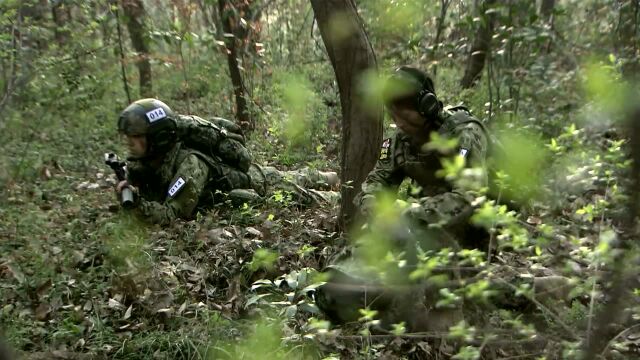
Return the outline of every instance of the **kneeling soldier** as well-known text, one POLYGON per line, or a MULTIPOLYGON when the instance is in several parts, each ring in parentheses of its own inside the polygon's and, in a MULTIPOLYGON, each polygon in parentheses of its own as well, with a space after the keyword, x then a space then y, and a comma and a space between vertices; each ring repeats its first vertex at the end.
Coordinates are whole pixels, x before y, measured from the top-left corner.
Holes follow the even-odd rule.
MULTIPOLYGON (((471 227, 468 222, 473 212, 472 199, 465 190, 441 176, 443 169, 441 157, 456 156, 463 158, 466 167, 484 168, 488 140, 484 127, 463 107, 444 108, 436 96, 433 81, 423 72, 415 68, 404 66, 397 69, 387 82, 384 93, 386 108, 398 129, 395 135, 383 141, 379 160, 362 185, 361 191, 354 200, 366 220, 370 218, 381 194, 397 192, 400 185, 405 179, 410 179, 419 189, 414 199, 397 220, 378 219, 388 227, 371 223, 375 230, 369 232, 378 240, 388 237, 391 243, 404 258, 404 282, 387 283, 358 263, 350 261, 330 267, 331 281, 319 288, 317 295, 318 306, 335 322, 346 322, 358 320, 358 309, 368 307, 380 311, 387 323, 405 321, 410 329, 418 328, 412 322, 418 318, 414 305, 419 302, 421 309, 427 310, 424 297, 423 284, 408 281, 410 272, 416 269, 418 249, 435 251, 447 247, 454 249, 465 240, 470 240, 471 227), (457 147, 445 153, 425 146, 434 132, 445 138, 457 139, 457 147)), ((379 244, 375 241, 354 249, 355 255, 365 253, 379 244)), ((486 174, 479 170, 476 181, 482 186, 486 181, 486 174)), ((443 273, 444 277, 450 277, 451 273, 443 273)), ((432 311, 429 316, 434 317, 436 311, 432 311)), ((479 243, 469 244, 477 248, 479 243)))

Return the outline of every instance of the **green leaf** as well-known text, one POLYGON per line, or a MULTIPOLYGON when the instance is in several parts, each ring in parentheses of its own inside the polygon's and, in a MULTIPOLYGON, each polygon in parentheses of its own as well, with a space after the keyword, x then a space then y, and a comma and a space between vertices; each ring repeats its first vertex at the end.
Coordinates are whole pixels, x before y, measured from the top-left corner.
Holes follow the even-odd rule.
POLYGON ((249 270, 255 271, 261 268, 268 270, 273 268, 278 258, 278 254, 272 251, 265 249, 257 249, 254 254, 252 261, 248 264, 249 270))
POLYGON ((245 304, 245 308, 247 308, 251 306, 252 305, 258 304, 263 298, 269 295, 270 294, 259 294, 251 297, 247 300, 245 304))
POLYGON ((285 309, 284 314, 289 319, 294 317, 297 313, 298 309, 296 305, 290 305, 285 309))
POLYGON ((359 309, 359 313, 362 315, 359 319, 359 321, 369 321, 373 320, 377 316, 378 312, 377 310, 373 310, 368 308, 363 308, 365 309, 359 309))
POLYGON ((254 282, 251 288, 251 291, 255 291, 257 289, 269 287, 273 288, 274 287, 274 283, 270 280, 262 279, 254 282))
POLYGON ((391 333, 398 336, 405 334, 407 330, 406 328, 406 324, 403 320, 403 322, 396 324, 392 324, 392 328, 391 333))
POLYGON ((458 143, 458 138, 449 138, 441 136, 438 132, 430 132, 430 141, 426 144, 424 146, 426 150, 435 150, 443 154, 452 152, 457 147, 458 143))
POLYGON ((452 359, 461 360, 476 360, 480 358, 480 352, 478 348, 471 346, 466 346, 460 350, 457 354, 452 357, 452 359))
POLYGON ((322 313, 318 307, 314 304, 312 304, 305 302, 303 302, 298 304, 298 308, 302 311, 318 315, 322 313))

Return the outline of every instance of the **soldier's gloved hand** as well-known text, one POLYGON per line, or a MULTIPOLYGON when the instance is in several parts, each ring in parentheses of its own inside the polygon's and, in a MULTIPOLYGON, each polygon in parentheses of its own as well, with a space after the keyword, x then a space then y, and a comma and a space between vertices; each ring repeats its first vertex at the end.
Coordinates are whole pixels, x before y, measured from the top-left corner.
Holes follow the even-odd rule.
POLYGON ((116 194, 118 194, 119 195, 122 191, 122 189, 129 186, 129 184, 127 180, 119 181, 115 188, 116 194))
POLYGON ((121 205, 125 208, 132 208, 136 206, 138 202, 138 189, 130 184, 125 179, 117 184, 115 189, 117 198, 121 205))
POLYGON ((129 184, 127 180, 122 180, 124 181, 120 181, 116 186, 116 193, 119 194, 123 191, 124 188, 129 188, 133 193, 137 195, 138 194, 138 190, 137 187, 134 186, 129 184))

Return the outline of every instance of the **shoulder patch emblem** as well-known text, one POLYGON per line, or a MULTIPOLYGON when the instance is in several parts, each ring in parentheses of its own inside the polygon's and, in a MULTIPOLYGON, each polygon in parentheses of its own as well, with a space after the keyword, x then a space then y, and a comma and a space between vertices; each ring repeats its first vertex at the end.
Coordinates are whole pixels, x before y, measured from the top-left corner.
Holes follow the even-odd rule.
POLYGON ((389 155, 389 149, 391 144, 391 140, 392 139, 388 138, 384 140, 381 147, 381 151, 379 159, 382 160, 387 159, 389 155))
POLYGON ((185 181, 182 177, 179 177, 173 184, 169 189, 168 194, 171 198, 172 197, 179 192, 180 189, 184 186, 186 182, 185 181))
POLYGON ((158 120, 160 120, 167 117, 167 116, 163 108, 159 107, 146 113, 146 115, 150 123, 152 123, 158 120))

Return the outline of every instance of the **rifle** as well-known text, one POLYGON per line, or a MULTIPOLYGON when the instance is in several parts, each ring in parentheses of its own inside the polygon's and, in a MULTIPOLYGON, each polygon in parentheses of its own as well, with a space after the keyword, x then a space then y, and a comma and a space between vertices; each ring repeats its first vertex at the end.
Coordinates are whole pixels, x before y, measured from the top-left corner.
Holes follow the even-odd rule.
MULTIPOLYGON (((109 166, 114 171, 118 181, 122 181, 126 180, 126 163, 120 160, 118 156, 114 153, 105 153, 104 158, 105 164, 109 166)), ((120 202, 123 208, 129 209, 134 207, 134 195, 130 187, 127 186, 122 189, 120 202)))

